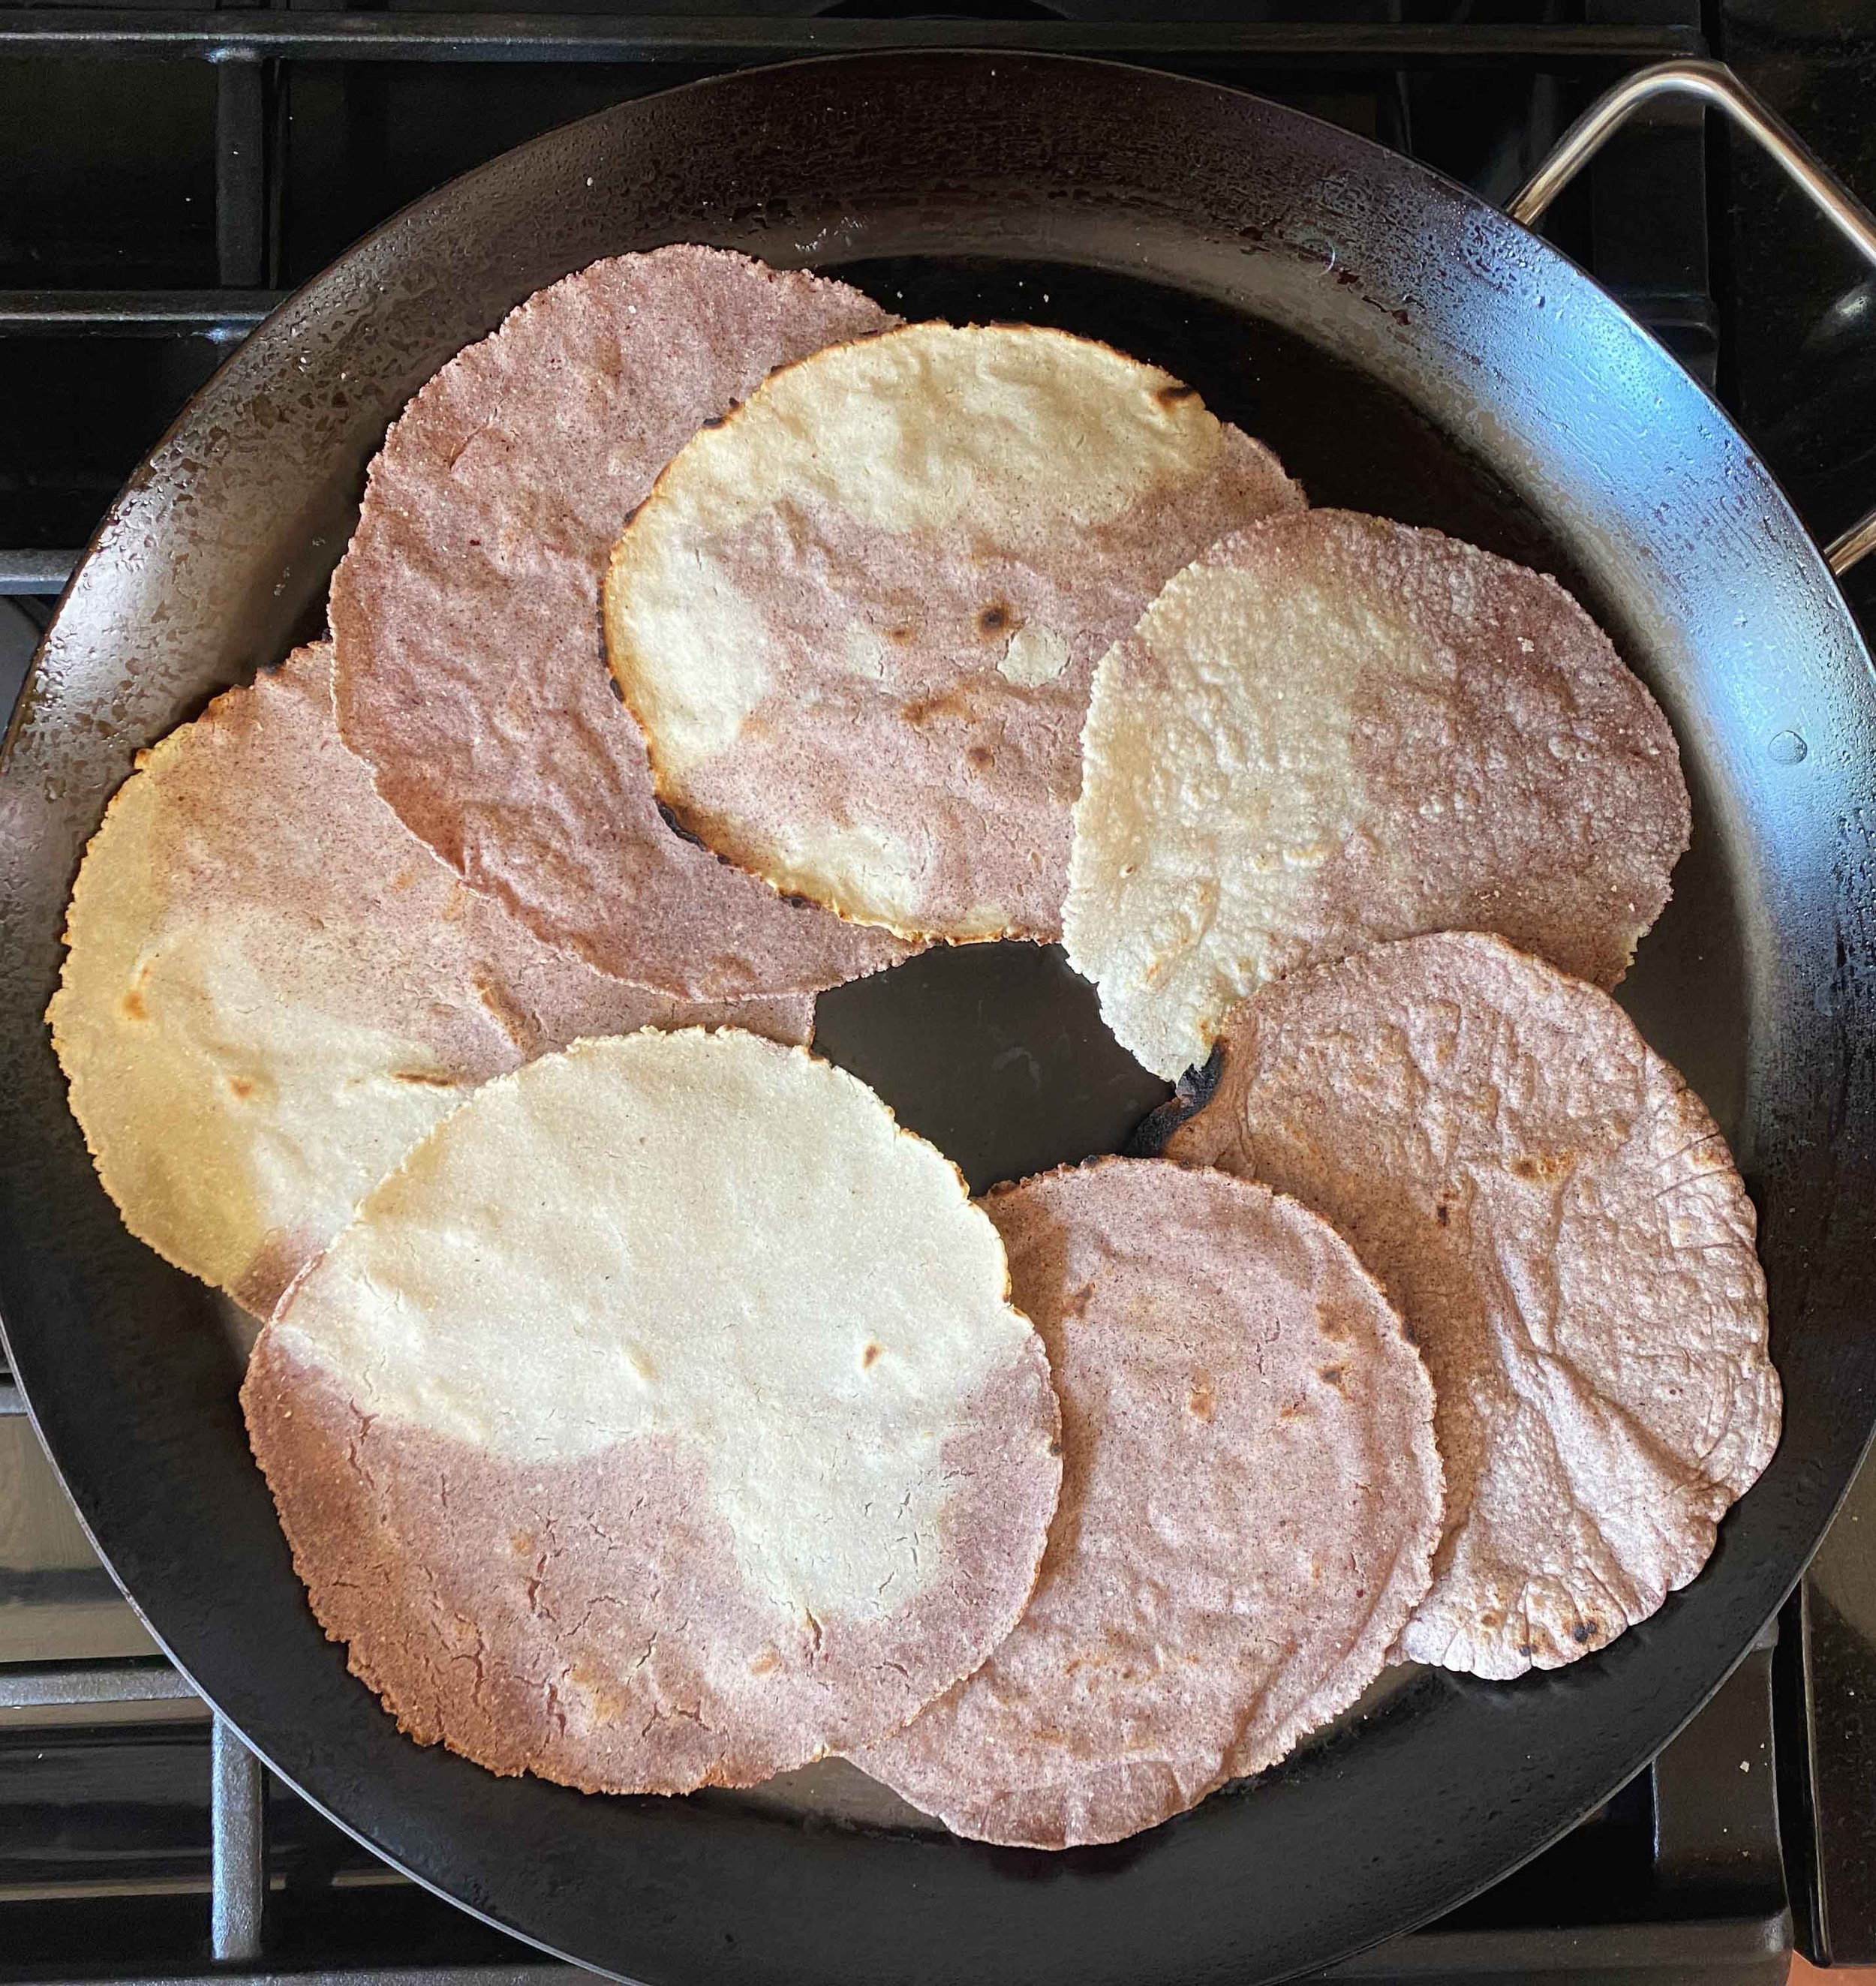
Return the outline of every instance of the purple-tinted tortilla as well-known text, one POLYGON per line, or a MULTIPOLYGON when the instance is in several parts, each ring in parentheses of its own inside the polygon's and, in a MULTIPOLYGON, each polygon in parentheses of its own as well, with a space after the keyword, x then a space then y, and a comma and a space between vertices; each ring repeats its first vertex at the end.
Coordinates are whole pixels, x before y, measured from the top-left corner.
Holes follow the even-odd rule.
POLYGON ((1651 1614, 1705 1565, 1721 1514, 1759 1477, 1777 1444, 1781 1393, 1768 1353, 1764 1281, 1754 1252, 1756 1216, 1723 1137, 1699 1101, 1606 995, 1488 936, 1450 934, 1400 941, 1269 985, 1238 1009, 1221 1036, 1222 1073, 1213 1099, 1169 1141, 1168 1156, 1265 1180, 1335 1222, 1399 1304, 1433 1375, 1450 1505, 1432 1589, 1402 1638, 1406 1656, 1497 1678, 1575 1661, 1651 1614))
POLYGON ((658 813, 642 739, 608 682, 599 623, 600 580, 615 539, 672 456, 701 425, 724 416, 776 365, 894 321, 849 287, 705 247, 676 247, 601 261, 539 293, 443 369, 409 404, 373 464, 356 534, 334 578, 331 607, 341 735, 372 767, 379 792, 413 833, 538 936, 611 975, 674 997, 703 1001, 813 991, 894 962, 905 951, 882 933, 850 928, 818 909, 790 903, 673 833, 658 813))
POLYGON ((984 1665, 900 1731, 854 1753, 856 1763, 961 1833, 1000 1843, 1052 1848, 1118 1840, 1191 1807, 1226 1778, 1261 1770, 1349 1705, 1374 1678, 1426 1582, 1443 1512, 1430 1385, 1398 1318, 1346 1245, 1317 1217, 1262 1187, 1154 1160, 1108 1160, 995 1190, 984 1201, 1010 1254, 1012 1296, 1042 1334, 1062 1402, 1064 1479, 1042 1571, 1027 1614, 984 1665))

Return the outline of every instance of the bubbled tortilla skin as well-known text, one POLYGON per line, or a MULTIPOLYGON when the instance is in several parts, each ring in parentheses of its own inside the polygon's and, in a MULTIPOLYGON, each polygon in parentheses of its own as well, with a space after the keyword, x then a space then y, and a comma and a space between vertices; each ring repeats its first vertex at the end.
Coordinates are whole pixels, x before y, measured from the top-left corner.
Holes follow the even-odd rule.
POLYGON ((611 980, 537 940, 490 902, 466 890, 402 827, 374 792, 368 769, 339 742, 333 718, 329 646, 297 649, 280 668, 224 694, 140 757, 86 850, 69 914, 61 985, 47 1017, 77 1116, 105 1187, 132 1232, 176 1266, 221 1287, 261 1318, 413 1138, 478 1083, 579 1036, 726 1020, 792 1042, 811 1038, 813 1003, 804 996, 707 1007, 675 1002, 611 980), (359 1100, 402 1076, 402 1100, 380 1119, 362 1113, 359 1100), (230 1206, 251 1210, 244 1238, 228 1227, 230 1206), (320 1025, 334 1031, 328 1061, 314 1055, 320 1025), (277 1035, 254 1022, 281 1015, 277 1035))
POLYGON ((609 975, 677 998, 705 1001, 817 991, 896 962, 905 950, 879 933, 850 931, 807 907, 789 904, 671 832, 658 811, 641 737, 611 690, 600 625, 600 584, 613 542, 669 458, 702 422, 721 417, 777 363, 896 321, 848 286, 711 248, 680 246, 598 262, 527 299, 495 333, 453 358, 410 402, 372 464, 358 529, 335 577, 331 604, 341 729, 394 810, 452 868, 537 934, 609 975))
POLYGON ((1723 1512, 1756 1481, 1777 1449, 1780 1388, 1769 1355, 1764 1279, 1754 1251, 1756 1217, 1721 1135, 1699 1100, 1607 995, 1487 934, 1445 934, 1392 944, 1268 985, 1235 1012, 1221 1038, 1221 1075, 1211 1099, 1167 1141, 1169 1157, 1264 1178, 1334 1221, 1385 1284, 1414 1331, 1434 1381, 1450 1500, 1433 1587, 1402 1635, 1401 1655, 1500 1680, 1578 1661, 1649 1617, 1705 1566, 1723 1512))

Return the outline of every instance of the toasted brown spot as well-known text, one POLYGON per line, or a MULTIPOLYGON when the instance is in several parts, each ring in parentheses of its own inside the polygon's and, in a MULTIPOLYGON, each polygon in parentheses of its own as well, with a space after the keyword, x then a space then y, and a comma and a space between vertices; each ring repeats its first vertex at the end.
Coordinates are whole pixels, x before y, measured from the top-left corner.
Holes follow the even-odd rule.
POLYGON ((134 1021, 143 1021, 149 1018, 147 1008, 139 990, 134 986, 124 994, 120 1002, 120 1010, 125 1018, 134 1021))
POLYGON ((894 644, 903 645, 909 643, 914 640, 916 631, 911 625, 898 625, 888 628, 885 631, 886 638, 894 644))
POLYGON ((1572 1639, 1580 1644, 1588 1644, 1599 1631, 1598 1623, 1588 1621, 1579 1621, 1571 1630, 1572 1639))
POLYGON ((1215 1403, 1215 1390, 1211 1376, 1202 1372, 1194 1375, 1188 1394, 1187 1410, 1200 1420, 1208 1422, 1211 1419, 1215 1403))
POLYGON ((759 1676, 773 1673, 781 1667, 781 1658, 777 1652, 772 1648, 765 1651, 748 1665, 750 1675, 759 1676))
POLYGON ((472 975, 471 985, 479 1004, 512 1043, 525 1054, 531 1054, 538 1035, 528 1013, 500 985, 480 971, 472 975))
POLYGON ((861 1361, 863 1369, 870 1369, 882 1355, 882 1348, 877 1342, 868 1342, 863 1349, 861 1361))
POLYGON ((1187 385, 1175 384, 1157 389, 1154 397, 1162 406, 1170 408, 1184 400, 1197 396, 1197 389, 1187 385))
POLYGON ((1339 1390, 1343 1389, 1346 1368, 1340 1363, 1318 1369, 1318 1377, 1326 1384, 1339 1390))
POLYGON ((965 756, 967 764, 980 769, 993 763, 995 755, 991 748, 980 745, 973 745, 967 748, 965 756))
POLYGON ((1545 1154, 1521 1156, 1511 1161, 1511 1169, 1515 1176, 1527 1181, 1556 1177, 1565 1171, 1571 1163, 1570 1155, 1565 1152, 1545 1154))
POLYGON ((1061 1314, 1063 1322, 1079 1321, 1084 1318, 1095 1286, 1091 1281, 1080 1285, 1067 1296, 1063 1304, 1061 1314))
POLYGON ((1443 1227, 1450 1224, 1451 1208, 1449 1203, 1443 1199, 1436 1203, 1434 1211, 1434 1217, 1437 1224, 1443 1227))
POLYGON ((228 1079, 227 1086, 231 1094, 237 1099, 244 1101, 254 1096, 256 1086, 251 1079, 239 1076, 232 1076, 228 1079))
POLYGON ((614 1685, 612 1678, 588 1663, 575 1663, 568 1680, 584 1697, 590 1714, 595 1722, 605 1726, 617 1722, 626 1706, 626 1700, 614 1685))
POLYGON ((922 729, 931 723, 946 719, 968 720, 973 714, 968 682, 908 702, 903 711, 904 721, 914 729, 922 729))
POLYGON ((982 633, 990 635, 1001 631, 1011 624, 1012 616, 1009 608, 1002 602, 993 602, 985 606, 978 615, 978 625, 982 633))
POLYGON ((529 1557, 534 1551, 534 1540, 531 1533, 517 1530, 510 1538, 510 1548, 514 1556, 520 1558, 529 1557))
POLYGON ((423 1071, 392 1071, 390 1079, 413 1086, 446 1089, 456 1087, 456 1079, 446 1073, 423 1071))

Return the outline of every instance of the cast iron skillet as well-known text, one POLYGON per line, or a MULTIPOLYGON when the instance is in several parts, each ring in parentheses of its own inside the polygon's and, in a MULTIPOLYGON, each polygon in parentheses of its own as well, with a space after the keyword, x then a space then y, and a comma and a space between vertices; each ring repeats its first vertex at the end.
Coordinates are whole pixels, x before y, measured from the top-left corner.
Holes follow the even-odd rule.
MULTIPOLYGON (((1780 493, 1713 406, 1636 327, 1559 255, 1453 184, 1325 124, 1219 87, 1091 62, 972 53, 848 59, 726 76, 596 116, 505 157, 406 211, 289 301, 238 351, 134 477, 72 585, 25 695, 1 785, 0 1310, 32 1411, 94 1537, 160 1639, 256 1748, 307 1796, 415 1875, 507 1928, 596 1966, 654 1982, 1257 1981, 1327 1961, 1448 1907, 1534 1853, 1637 1770, 1715 1688, 1790 1587, 1851 1475, 1876 1416, 1871 837, 1876 824, 1876 687, 1841 599, 1780 493), (1052 1857, 805 1819, 722 1794, 679 1802, 587 1798, 531 1780, 506 1781, 402 1740, 307 1613, 236 1412, 238 1356, 205 1294, 126 1237, 94 1180, 41 1026, 76 860, 134 752, 315 627, 369 456, 397 408, 438 365, 532 289, 603 254, 690 238, 849 274, 904 312, 1032 318, 1098 334, 1170 366, 1278 449, 1315 496, 1440 524, 1558 571, 1601 617, 1671 715, 1696 796, 1696 843, 1625 993, 1639 1019, 1715 1107, 1758 1197, 1787 1420, 1777 1459, 1729 1519, 1706 1574, 1604 1655, 1507 1686, 1419 1673, 1359 1725, 1131 1844, 1052 1857)), ((824 1002, 822 1041, 964 1161, 977 1182, 1120 1143, 1162 1092, 1130 1069, 1052 954, 1003 947, 942 955, 824 1002)))

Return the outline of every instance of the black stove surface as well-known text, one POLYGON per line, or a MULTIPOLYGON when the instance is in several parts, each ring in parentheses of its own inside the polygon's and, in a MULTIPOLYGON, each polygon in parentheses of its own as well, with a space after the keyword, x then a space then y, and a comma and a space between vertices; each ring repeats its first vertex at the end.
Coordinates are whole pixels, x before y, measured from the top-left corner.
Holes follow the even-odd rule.
MULTIPOLYGON (((1727 58, 1866 197, 1876 192, 1876 0, 1765 0, 1716 14, 1689 0, 646 0, 628 18, 598 0, 556 0, 556 12, 406 5, 28 5, 0 0, 0 707, 5 709, 65 573, 123 480, 186 398, 274 301, 402 204, 499 151, 590 110, 735 64, 842 48, 993 40, 1123 56, 1257 89, 1410 152, 1502 201, 1599 89, 1644 62, 1711 49, 1727 58)), ((282 1974, 520 1983, 565 1971, 399 1877, 264 1772, 166 1668, 85 1547, 7 1386, 0 1380, 0 1982, 282 1974)), ((1323 1975, 1342 1981, 1641 1982, 1766 1986, 1783 1979, 1793 1939, 1817 1959, 1875 1959, 1876 1541, 1876 1475, 1867 1472, 1811 1574, 1767 1641, 1652 1767, 1543 1856, 1444 1920, 1323 1975)), ((1619 139, 1558 206, 1549 231, 1729 401, 1821 538, 1876 503, 1876 283, 1760 160, 1674 111, 1619 139)), ((1876 635, 1876 559, 1848 585, 1866 629, 1876 635)))

